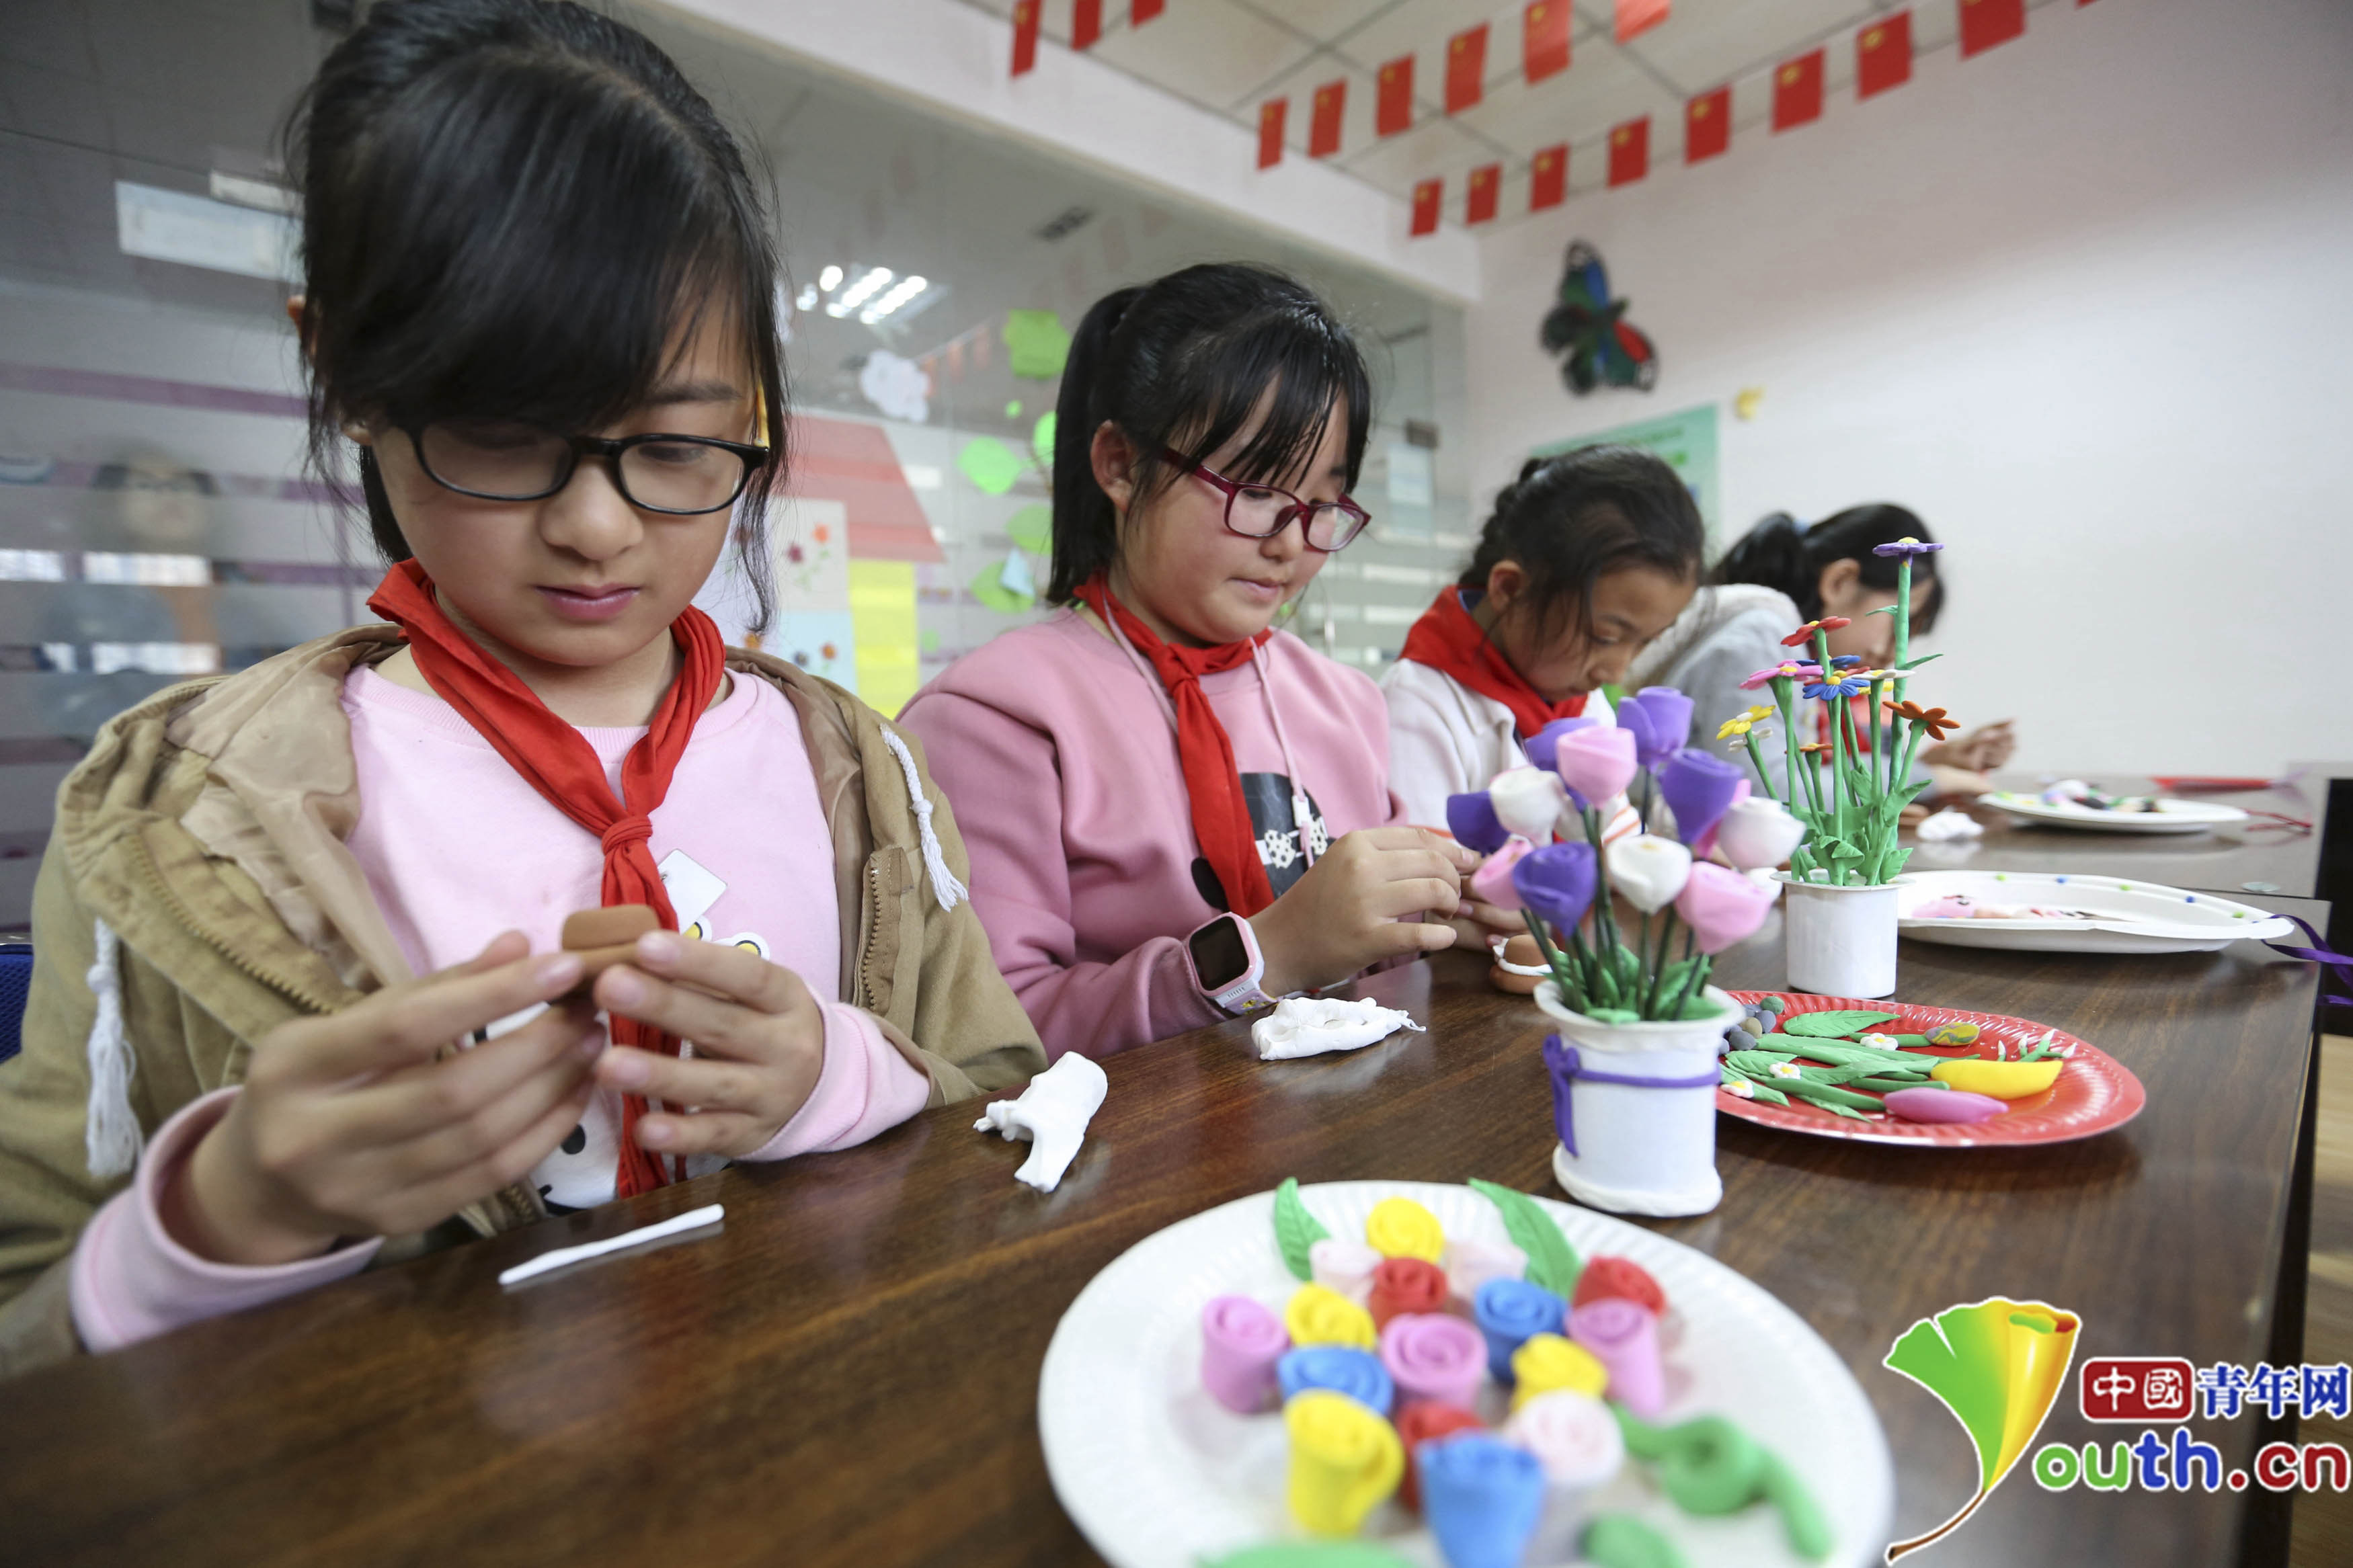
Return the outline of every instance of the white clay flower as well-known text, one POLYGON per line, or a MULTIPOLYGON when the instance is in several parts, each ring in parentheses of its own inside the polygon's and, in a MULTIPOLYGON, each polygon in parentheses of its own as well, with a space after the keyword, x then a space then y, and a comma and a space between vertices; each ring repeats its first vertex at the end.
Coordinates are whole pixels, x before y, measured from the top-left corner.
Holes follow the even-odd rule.
POLYGON ((1567 805, 1567 793, 1558 775, 1532 765, 1511 769, 1495 776, 1487 790, 1495 816, 1507 831, 1538 847, 1550 844, 1567 805))
POLYGON ((1610 888, 1646 915, 1656 912, 1681 894, 1692 873, 1691 851, 1672 839, 1659 835, 1642 834, 1608 846, 1607 868, 1610 888))
POLYGON ((1893 1037, 1884 1034, 1866 1033, 1857 1037, 1857 1043, 1862 1047, 1884 1050, 1894 1050, 1899 1048, 1898 1042, 1893 1037))
POLYGON ((1729 807, 1716 827, 1716 846, 1736 868, 1745 870, 1778 867, 1805 838, 1807 827, 1778 801, 1752 795, 1729 807))
POLYGON ((1801 1079, 1803 1075, 1800 1068, 1793 1062, 1783 1061, 1771 1064, 1769 1070, 1773 1076, 1785 1079, 1801 1079))

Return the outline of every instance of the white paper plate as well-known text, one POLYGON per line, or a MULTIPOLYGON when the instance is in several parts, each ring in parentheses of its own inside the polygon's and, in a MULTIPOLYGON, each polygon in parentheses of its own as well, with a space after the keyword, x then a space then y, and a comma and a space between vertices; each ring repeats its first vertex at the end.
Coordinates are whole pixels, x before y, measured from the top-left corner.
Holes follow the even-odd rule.
POLYGON ((2037 795, 1999 791, 1977 796, 1978 804, 1991 806, 2036 824, 2094 831, 2145 834, 2190 834, 2248 821, 2248 814, 2239 808, 2208 802, 2164 798, 2157 801, 2158 811, 2147 813, 2102 810, 2073 802, 2055 804, 2044 802, 2037 795))
MULTIPOLYGON (((1280 1415, 1236 1416, 1199 1387, 1200 1310, 1214 1296, 1247 1293, 1277 1309, 1299 1285, 1283 1266, 1273 1237, 1271 1193, 1259 1193, 1178 1222, 1139 1242, 1097 1274, 1063 1315, 1044 1359, 1038 1418, 1048 1469, 1060 1501, 1093 1546, 1115 1568, 1195 1568, 1199 1560, 1268 1541, 1302 1537, 1284 1503, 1287 1447, 1280 1415)), ((1615 1254, 1639 1263, 1661 1283, 1670 1307, 1670 1421, 1711 1413, 1729 1417, 1788 1463, 1810 1487, 1834 1533, 1831 1564, 1877 1564, 1890 1532, 1894 1491, 1890 1449, 1868 1400, 1839 1355, 1785 1304, 1743 1277, 1680 1242, 1588 1210, 1537 1197, 1584 1258, 1615 1254)), ((1634 1461, 1591 1501, 1595 1511, 1630 1511, 1673 1539, 1693 1568, 1764 1568, 1797 1562, 1768 1504, 1721 1520, 1685 1516, 1662 1496, 1641 1463, 1634 1461)), ((1506 1242, 1498 1210, 1469 1187, 1410 1182, 1345 1182, 1302 1187, 1305 1205, 1335 1236, 1359 1237, 1373 1205, 1388 1196, 1409 1196, 1431 1209, 1449 1236, 1506 1242)), ((1369 1517, 1363 1533, 1411 1562, 1442 1568, 1430 1533, 1392 1500, 1369 1517)))
POLYGON ((2152 882, 2104 876, 1972 870, 1910 871, 1899 900, 1899 931, 1907 938, 1949 945, 2029 951, 2141 953, 2215 951, 2236 940, 2276 941, 2296 933, 2291 921, 2265 910, 2207 893, 2194 893, 2152 882), (1997 920, 1915 917, 1910 911, 1922 904, 1955 893, 1980 902, 2084 910, 2091 919, 1997 920))

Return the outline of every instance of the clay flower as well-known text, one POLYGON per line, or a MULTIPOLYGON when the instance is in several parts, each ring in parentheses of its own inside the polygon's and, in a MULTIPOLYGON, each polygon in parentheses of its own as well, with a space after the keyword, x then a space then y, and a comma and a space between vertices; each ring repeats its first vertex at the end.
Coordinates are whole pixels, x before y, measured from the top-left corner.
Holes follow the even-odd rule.
POLYGON ((1767 706, 1755 705, 1725 722, 1716 732, 1716 739, 1723 740, 1747 733, 1756 722, 1770 716, 1774 710, 1767 706))
POLYGON ((1859 694, 1867 689, 1869 681, 1849 675, 1835 681, 1822 681, 1807 684, 1802 689, 1802 695, 1809 699, 1829 701, 1859 694))
POLYGON ((1800 647, 1809 642, 1817 630, 1827 632, 1843 628, 1851 624, 1850 618, 1840 616, 1827 616, 1815 621, 1810 621, 1782 639, 1783 646, 1800 647))
POLYGON ((1496 819, 1508 832, 1538 845, 1550 843, 1568 805, 1560 777, 1532 765, 1507 770, 1492 780, 1487 793, 1496 819))
POLYGON ((1948 731, 1958 729, 1957 721, 1949 718, 1943 707, 1926 709, 1915 703, 1887 701, 1884 706, 1894 717, 1909 721, 1926 730, 1933 741, 1943 741, 1948 731))
POLYGON ((1833 749, 1830 743, 1821 742, 1809 742, 1800 743, 1799 750, 1803 753, 1812 754, 1828 753, 1833 749))
POLYGON ((1523 744, 1523 751, 1532 764, 1548 771, 1556 771, 1555 749, 1560 738, 1579 729, 1596 726, 1599 721, 1592 718, 1574 717, 1553 721, 1546 724, 1523 744))
POLYGON ((1446 805, 1447 826, 1458 842, 1481 854, 1492 854, 1503 847, 1510 834, 1498 818, 1487 791, 1449 795, 1446 805))
POLYGON ((1807 826, 1776 800, 1753 795, 1728 807, 1717 827, 1716 846, 1733 865, 1744 871, 1777 867, 1783 863, 1804 839, 1807 826))
POLYGON ((1757 671, 1738 684, 1743 690, 1755 690, 1778 679, 1808 679, 1817 678, 1820 673, 1818 667, 1810 662, 1787 662, 1757 671))
POLYGON ((1517 864, 1532 852, 1533 847, 1526 839, 1514 836, 1507 840, 1503 847, 1493 854, 1469 879, 1469 889, 1474 899, 1507 911, 1516 912, 1523 907, 1514 885, 1514 873, 1517 864))
POLYGON ((1636 736, 1622 728, 1595 726, 1562 736, 1554 752, 1559 782, 1588 802, 1602 803, 1623 792, 1639 769, 1636 736))
POLYGON ((1669 758, 1659 773, 1661 795, 1674 816, 1677 837, 1686 845, 1697 844, 1712 830, 1738 795, 1744 777, 1741 769, 1711 753, 1694 748, 1685 748, 1669 758))
POLYGON ((1653 767, 1682 747, 1688 738, 1694 704, 1686 695, 1671 687, 1650 687, 1623 700, 1617 708, 1617 723, 1635 735, 1638 763, 1644 767, 1653 767))
POLYGON ((1873 554, 1884 557, 1910 557, 1940 551, 1945 547, 1939 543, 1925 543, 1910 536, 1906 536, 1900 541, 1873 546, 1873 554))
POLYGON ((1572 931, 1581 921, 1593 898, 1597 884, 1597 856, 1590 845, 1580 842, 1567 842, 1538 848, 1518 859, 1512 870, 1513 884, 1522 904, 1560 931, 1572 931))
POLYGON ((1641 834, 1609 846, 1606 866, 1611 889, 1645 914, 1654 913, 1680 895, 1694 869, 1690 851, 1678 842, 1657 835, 1641 834))
POLYGON ((1700 950, 1712 955, 1754 934, 1762 924, 1774 900, 1774 889, 1757 885, 1737 872, 1703 861, 1691 867, 1688 879, 1675 901, 1675 909, 1690 927, 1700 950))

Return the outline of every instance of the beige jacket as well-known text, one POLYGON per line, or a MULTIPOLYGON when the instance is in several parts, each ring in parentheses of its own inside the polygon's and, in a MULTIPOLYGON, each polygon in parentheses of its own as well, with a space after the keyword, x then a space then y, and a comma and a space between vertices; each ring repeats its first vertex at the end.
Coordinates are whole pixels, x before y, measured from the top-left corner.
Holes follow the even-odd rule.
MULTIPOLYGON (((198 1096, 243 1079, 251 1050, 273 1027, 302 1015, 333 1011, 411 972, 345 843, 361 805, 341 688, 352 668, 385 659, 401 645, 390 626, 348 629, 234 675, 178 686, 111 720, 59 790, 57 822, 34 893, 36 968, 19 1057, 0 1067, 0 1377, 75 1352, 67 1270, 80 1227, 130 1173, 92 1173, 89 1149, 103 1111, 91 1104, 90 1046, 100 1006, 90 982, 100 921, 118 937, 121 1025, 134 1061, 128 1108, 145 1135, 198 1096)), ((843 961, 839 995, 874 1014, 892 1043, 931 1077, 934 1105, 1017 1084, 1047 1066, 1036 1032, 991 960, 987 939, 967 900, 944 910, 940 880, 968 874, 946 798, 923 776, 922 812, 910 787, 921 766, 915 744, 845 690, 769 657, 733 651, 728 668, 775 684, 797 710, 834 847, 843 961)), ((543 1217, 536 1191, 520 1184, 471 1205, 455 1218, 483 1236, 543 1217)), ((383 1248, 379 1262, 415 1256, 428 1239, 405 1237, 383 1248)))

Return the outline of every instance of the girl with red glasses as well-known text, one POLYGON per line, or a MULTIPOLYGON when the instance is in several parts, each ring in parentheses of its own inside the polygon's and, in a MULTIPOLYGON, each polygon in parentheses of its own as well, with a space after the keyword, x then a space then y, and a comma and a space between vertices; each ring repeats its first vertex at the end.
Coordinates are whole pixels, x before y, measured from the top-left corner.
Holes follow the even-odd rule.
POLYGON ((1377 963, 1451 945, 1469 855, 1440 835, 1405 826, 1388 782, 1387 715, 1373 682, 1272 627, 1277 616, 1368 520, 1352 498, 1370 422, 1368 374, 1354 340, 1318 297, 1288 278, 1253 266, 1194 267, 1099 300, 1078 331, 1060 393, 1053 480, 1053 617, 997 637, 928 685, 902 713, 956 806, 974 863, 974 899, 997 961, 1052 1053, 1107 1054, 1265 1005, 1276 995, 1336 983, 1377 963))

